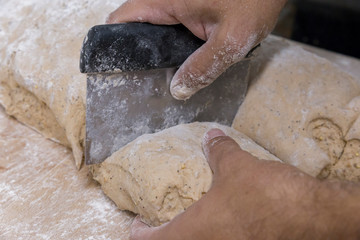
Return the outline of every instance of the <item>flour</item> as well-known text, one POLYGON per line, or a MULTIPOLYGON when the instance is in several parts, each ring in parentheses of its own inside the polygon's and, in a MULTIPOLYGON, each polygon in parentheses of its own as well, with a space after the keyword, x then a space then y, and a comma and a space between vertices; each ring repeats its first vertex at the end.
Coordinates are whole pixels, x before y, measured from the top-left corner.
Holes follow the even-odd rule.
POLYGON ((133 217, 128 213, 119 211, 116 207, 102 192, 99 186, 89 179, 87 169, 78 170, 74 167, 72 154, 70 150, 65 147, 48 140, 27 127, 8 117, 0 109, 0 206, 0 239, 87 239, 92 237, 96 239, 129 239, 129 228, 133 217))

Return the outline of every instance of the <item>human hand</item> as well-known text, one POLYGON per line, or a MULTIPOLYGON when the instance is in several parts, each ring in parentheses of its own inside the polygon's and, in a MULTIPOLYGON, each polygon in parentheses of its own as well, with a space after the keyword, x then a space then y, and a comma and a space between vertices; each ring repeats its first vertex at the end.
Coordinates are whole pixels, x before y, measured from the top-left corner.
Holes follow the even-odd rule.
POLYGON ((241 150, 235 141, 225 135, 218 128, 207 133, 204 139, 203 149, 210 166, 214 173, 212 186, 206 195, 170 222, 158 227, 152 228, 141 222, 138 216, 132 224, 131 240, 172 240, 259 239, 350 239, 360 232, 360 220, 357 213, 360 209, 359 199, 360 195, 359 189, 355 190, 346 185, 330 185, 326 182, 322 182, 305 174, 293 167, 282 163, 257 159, 250 154, 241 150), (350 216, 355 213, 354 219, 350 216))
POLYGON ((244 58, 251 49, 258 44, 271 32, 275 25, 279 14, 286 0, 181 0, 183 1, 175 0, 129 0, 122 5, 108 17, 107 23, 134 22, 148 22, 154 24, 183 24, 196 36, 207 42, 191 55, 183 64, 175 74, 171 83, 170 91, 175 98, 180 100, 184 100, 189 98, 199 90, 209 85, 230 66, 244 58))

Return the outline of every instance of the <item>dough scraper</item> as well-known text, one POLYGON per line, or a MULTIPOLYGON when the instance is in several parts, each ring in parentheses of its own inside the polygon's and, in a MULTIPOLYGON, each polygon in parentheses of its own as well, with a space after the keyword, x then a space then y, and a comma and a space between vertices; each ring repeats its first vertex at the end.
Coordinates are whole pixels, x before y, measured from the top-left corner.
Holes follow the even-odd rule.
POLYGON ((171 79, 176 70, 186 59, 190 55, 200 47, 204 42, 195 36, 182 25, 167 26, 144 23, 125 23, 121 24, 99 25, 91 28, 84 40, 80 58, 80 71, 87 74, 86 117, 85 161, 87 165, 101 163, 114 152, 139 136, 148 133, 152 133, 183 123, 198 121, 209 121, 230 125, 237 111, 245 96, 247 88, 247 76, 249 61, 249 56, 239 63, 235 64, 219 77, 214 83, 198 92, 188 100, 182 101, 174 99, 169 91, 171 79))

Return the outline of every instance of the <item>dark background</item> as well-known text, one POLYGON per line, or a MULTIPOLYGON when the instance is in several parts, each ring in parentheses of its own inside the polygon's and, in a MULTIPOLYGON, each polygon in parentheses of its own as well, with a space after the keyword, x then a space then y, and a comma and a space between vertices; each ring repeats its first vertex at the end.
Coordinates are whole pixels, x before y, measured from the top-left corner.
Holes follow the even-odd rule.
POLYGON ((358 58, 360 58, 360 0, 290 0, 282 12, 279 18, 278 24, 273 33, 274 34, 295 40, 300 42, 358 58))

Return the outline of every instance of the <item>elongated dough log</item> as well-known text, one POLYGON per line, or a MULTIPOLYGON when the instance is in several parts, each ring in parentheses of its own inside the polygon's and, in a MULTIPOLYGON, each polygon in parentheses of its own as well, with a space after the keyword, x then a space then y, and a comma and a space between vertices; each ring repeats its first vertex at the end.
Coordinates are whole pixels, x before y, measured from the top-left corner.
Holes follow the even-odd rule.
POLYGON ((228 135, 235 139, 242 149, 248 151, 258 158, 279 161, 279 159, 269 153, 246 136, 231 128, 214 123, 193 123, 185 125, 179 125, 154 134, 143 135, 116 152, 103 163, 92 168, 93 177, 102 185, 103 191, 115 202, 120 209, 127 210, 140 214, 146 222, 152 225, 159 225, 170 220, 178 214, 182 212, 199 199, 207 192, 210 187, 212 179, 212 173, 202 151, 202 140, 204 133, 212 128, 220 128, 228 135))

